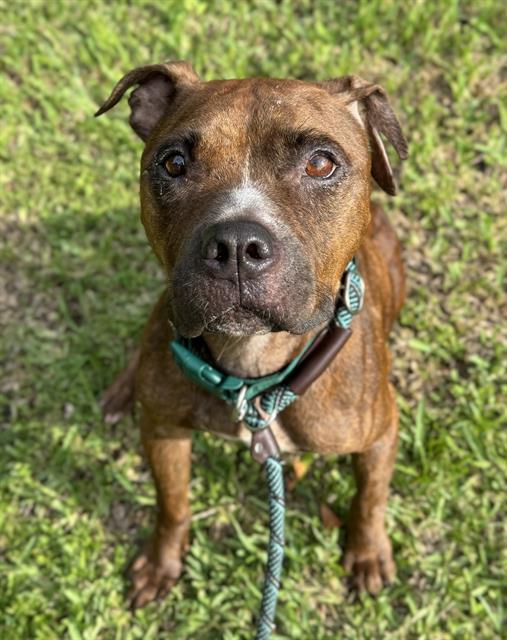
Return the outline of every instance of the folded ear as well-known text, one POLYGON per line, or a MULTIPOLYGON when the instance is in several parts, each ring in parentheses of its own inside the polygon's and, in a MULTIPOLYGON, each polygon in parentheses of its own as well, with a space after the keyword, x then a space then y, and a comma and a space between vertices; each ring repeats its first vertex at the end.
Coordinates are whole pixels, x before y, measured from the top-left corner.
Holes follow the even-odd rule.
POLYGON ((146 140, 167 109, 172 98, 182 88, 196 83, 200 80, 191 65, 183 61, 176 61, 160 64, 155 64, 136 68, 125 75, 117 84, 109 97, 95 114, 96 118, 109 110, 119 102, 126 90, 135 85, 140 85, 131 94, 128 101, 131 109, 131 114, 129 120, 131 126, 142 140, 146 140))
POLYGON ((338 79, 322 83, 323 87, 332 94, 337 94, 343 99, 346 106, 366 130, 369 138, 371 151, 371 173, 378 185, 390 195, 396 195, 396 185, 390 163, 380 134, 382 134, 394 148, 400 158, 404 160, 408 157, 408 148, 407 143, 396 116, 390 105, 386 94, 383 88, 376 84, 370 83, 357 76, 345 76, 338 79))

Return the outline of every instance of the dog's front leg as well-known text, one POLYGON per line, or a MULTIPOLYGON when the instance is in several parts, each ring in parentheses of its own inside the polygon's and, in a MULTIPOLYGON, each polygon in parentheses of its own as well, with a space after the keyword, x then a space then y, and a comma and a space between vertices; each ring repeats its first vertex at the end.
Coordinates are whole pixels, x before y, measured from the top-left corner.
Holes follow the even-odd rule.
POLYGON ((191 432, 176 428, 162 427, 143 415, 141 423, 141 430, 143 445, 156 485, 158 507, 156 525, 151 539, 145 550, 138 556, 131 567, 132 586, 129 596, 132 608, 139 608, 157 598, 163 597, 174 586, 182 571, 182 554, 187 548, 190 523, 190 511, 188 498, 191 462, 191 432))
POLYGON ((347 530, 347 541, 344 562, 345 569, 352 572, 353 586, 360 591, 366 590, 372 594, 378 593, 384 582, 389 583, 394 579, 396 570, 392 555, 391 544, 385 529, 385 512, 397 446, 398 416, 394 400, 392 405, 393 417, 390 428, 366 451, 353 456, 353 464, 357 487, 357 492, 352 502, 347 530))

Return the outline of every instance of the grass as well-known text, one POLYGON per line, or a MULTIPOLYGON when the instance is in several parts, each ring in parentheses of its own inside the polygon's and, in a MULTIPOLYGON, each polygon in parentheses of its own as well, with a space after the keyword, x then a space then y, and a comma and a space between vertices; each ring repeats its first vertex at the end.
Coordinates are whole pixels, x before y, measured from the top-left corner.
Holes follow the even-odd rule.
POLYGON ((168 599, 133 615, 125 609, 123 568, 152 522, 154 491, 140 453, 135 421, 127 419, 113 429, 102 424, 96 401, 134 345, 163 280, 138 222, 137 171, 141 145, 128 127, 126 104, 99 121, 91 116, 114 82, 131 67, 164 59, 189 58, 204 78, 268 75, 323 79, 353 72, 381 82, 391 94, 410 141, 411 155, 403 170, 401 196, 385 203, 403 241, 410 288, 409 299, 393 336, 394 370, 401 412, 401 442, 387 518, 399 569, 398 582, 377 598, 353 603, 347 595, 341 562, 343 531, 322 528, 318 504, 325 501, 342 517, 353 489, 348 459, 317 459, 288 500, 288 547, 276 638, 327 640, 342 638, 500 639, 507 599, 506 505, 506 336, 505 322, 507 154, 507 26, 503 1, 330 2, 209 2, 18 2, 0 1, 0 95, 3 111, 0 132, 1 263, 0 498, 0 637, 4 639, 249 639, 258 602, 266 538, 265 492, 258 471, 245 451, 209 436, 195 436, 192 501, 195 518, 185 574, 168 599))

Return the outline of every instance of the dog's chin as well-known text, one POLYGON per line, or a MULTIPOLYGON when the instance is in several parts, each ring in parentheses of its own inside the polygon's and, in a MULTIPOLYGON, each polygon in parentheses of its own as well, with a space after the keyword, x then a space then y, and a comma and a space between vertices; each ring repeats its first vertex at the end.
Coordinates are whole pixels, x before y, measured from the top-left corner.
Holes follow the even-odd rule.
POLYGON ((314 329, 330 319, 329 309, 322 310, 307 317, 306 314, 299 313, 296 318, 289 319, 286 315, 283 319, 277 319, 274 313, 250 310, 240 306, 236 306, 210 317, 194 316, 190 314, 175 319, 174 325, 178 333, 187 338, 194 338, 199 336, 203 333, 218 335, 238 337, 246 337, 284 331, 289 333, 302 335, 314 329))
POLYGON ((207 317, 198 317, 192 318, 191 314, 174 322, 177 332, 181 335, 188 338, 196 337, 205 332, 211 334, 227 336, 242 337, 267 334, 267 333, 284 330, 274 322, 258 313, 240 307, 236 307, 226 310, 222 313, 207 317))

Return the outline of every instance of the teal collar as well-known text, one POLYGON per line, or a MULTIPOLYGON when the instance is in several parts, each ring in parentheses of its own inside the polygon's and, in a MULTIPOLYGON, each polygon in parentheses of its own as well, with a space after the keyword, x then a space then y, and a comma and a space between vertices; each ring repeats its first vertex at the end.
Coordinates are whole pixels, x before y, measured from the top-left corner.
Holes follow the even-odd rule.
POLYGON ((180 337, 170 342, 170 347, 175 361, 186 376, 208 391, 230 404, 236 404, 237 396, 242 388, 247 387, 244 393, 245 399, 250 400, 272 387, 281 384, 296 368, 316 338, 309 340, 301 352, 283 368, 271 374, 252 378, 235 376, 224 372, 206 362, 198 353, 198 349, 193 340, 180 337))
MULTIPOLYGON (((170 344, 173 359, 187 377, 209 392, 236 408, 236 419, 243 419, 252 405, 255 399, 281 388, 287 389, 284 384, 300 365, 305 363, 305 356, 310 351, 312 346, 321 340, 326 328, 308 342, 300 353, 284 367, 275 373, 255 378, 245 378, 229 374, 220 370, 201 357, 196 339, 188 339, 178 335, 170 344)), ((352 318, 362 307, 364 295, 364 284, 357 267, 355 257, 348 264, 342 277, 342 281, 333 319, 330 324, 348 333, 352 318)), ((298 394, 292 393, 291 402, 298 394)), ((257 423, 256 427, 250 428, 260 428, 257 423)))

